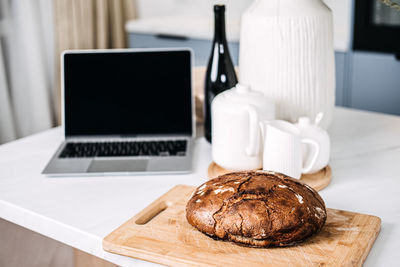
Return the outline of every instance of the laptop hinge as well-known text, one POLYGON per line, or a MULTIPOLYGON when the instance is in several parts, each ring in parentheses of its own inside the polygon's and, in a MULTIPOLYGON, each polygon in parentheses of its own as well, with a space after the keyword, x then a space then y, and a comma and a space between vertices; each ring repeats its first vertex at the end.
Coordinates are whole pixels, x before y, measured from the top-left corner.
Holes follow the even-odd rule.
POLYGON ((130 136, 123 137, 119 136, 81 136, 67 137, 66 136, 65 141, 70 142, 100 142, 104 141, 111 142, 118 142, 125 141, 123 142, 132 141, 148 141, 146 140, 153 141, 172 140, 187 139, 191 139, 192 137, 193 136, 185 135, 160 135, 158 136, 138 136, 134 137, 130 136))

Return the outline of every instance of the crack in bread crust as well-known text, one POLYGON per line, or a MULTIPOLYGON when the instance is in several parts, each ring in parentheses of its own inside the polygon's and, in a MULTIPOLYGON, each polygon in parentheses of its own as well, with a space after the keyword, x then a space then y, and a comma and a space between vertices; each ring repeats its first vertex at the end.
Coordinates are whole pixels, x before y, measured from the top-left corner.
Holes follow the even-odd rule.
POLYGON ((235 242, 243 245, 259 247, 280 246, 288 246, 300 242, 321 230, 326 218, 326 211, 324 202, 317 192, 303 183, 281 174, 268 172, 237 172, 220 176, 205 183, 197 188, 186 207, 186 216, 189 223, 210 237, 235 242))
POLYGON ((252 177, 251 176, 249 177, 244 181, 240 183, 237 189, 237 191, 238 193, 241 189, 242 185, 250 181, 252 177))
MULTIPOLYGON (((227 209, 231 206, 244 201, 251 200, 258 200, 263 202, 267 208, 266 210, 268 215, 270 214, 270 209, 273 210, 270 206, 267 205, 268 198, 269 194, 273 192, 274 186, 267 193, 259 194, 253 194, 242 191, 243 192, 238 192, 235 194, 230 198, 224 201, 223 205, 221 207, 218 211, 213 214, 213 217, 215 221, 215 224, 214 229, 215 229, 219 226, 220 222, 221 221, 216 218, 220 214, 221 214, 225 213, 227 209)), ((241 226, 240 231, 242 235, 244 235, 243 230, 243 217, 239 212, 238 214, 241 219, 241 226)), ((217 236, 222 239, 230 232, 226 231, 224 236, 217 236)), ((249 178, 246 182, 250 180, 249 178)))

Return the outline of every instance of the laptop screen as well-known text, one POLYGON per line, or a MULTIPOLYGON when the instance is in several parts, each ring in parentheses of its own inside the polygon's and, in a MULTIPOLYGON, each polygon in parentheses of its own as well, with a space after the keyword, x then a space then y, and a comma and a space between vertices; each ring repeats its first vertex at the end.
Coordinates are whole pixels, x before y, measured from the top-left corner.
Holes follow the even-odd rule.
POLYGON ((153 51, 114 51, 102 52, 68 52, 64 54, 64 110, 65 136, 74 136, 107 135, 119 136, 160 135, 191 135, 193 130, 192 117, 191 64, 191 54, 189 50, 153 51))

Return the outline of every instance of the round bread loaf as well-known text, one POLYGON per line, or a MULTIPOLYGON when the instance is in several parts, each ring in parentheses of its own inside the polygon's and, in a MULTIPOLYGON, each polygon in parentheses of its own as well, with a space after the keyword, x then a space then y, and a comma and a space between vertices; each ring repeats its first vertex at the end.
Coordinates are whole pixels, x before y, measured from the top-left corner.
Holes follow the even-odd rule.
POLYGON ((288 246, 302 241, 321 230, 326 220, 326 210, 324 202, 317 192, 306 184, 282 174, 260 171, 251 171, 247 172, 236 172, 223 175, 211 180, 198 187, 188 202, 186 208, 186 216, 189 223, 200 231, 211 237, 235 242, 244 245, 255 247, 288 246))

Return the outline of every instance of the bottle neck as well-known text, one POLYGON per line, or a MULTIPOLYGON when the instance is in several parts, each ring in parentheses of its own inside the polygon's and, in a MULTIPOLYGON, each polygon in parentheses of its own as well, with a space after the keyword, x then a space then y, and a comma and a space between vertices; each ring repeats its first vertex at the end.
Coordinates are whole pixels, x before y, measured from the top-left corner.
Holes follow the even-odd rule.
POLYGON ((225 21, 225 13, 223 9, 219 9, 214 11, 215 17, 214 38, 214 42, 226 42, 226 38, 225 21))

